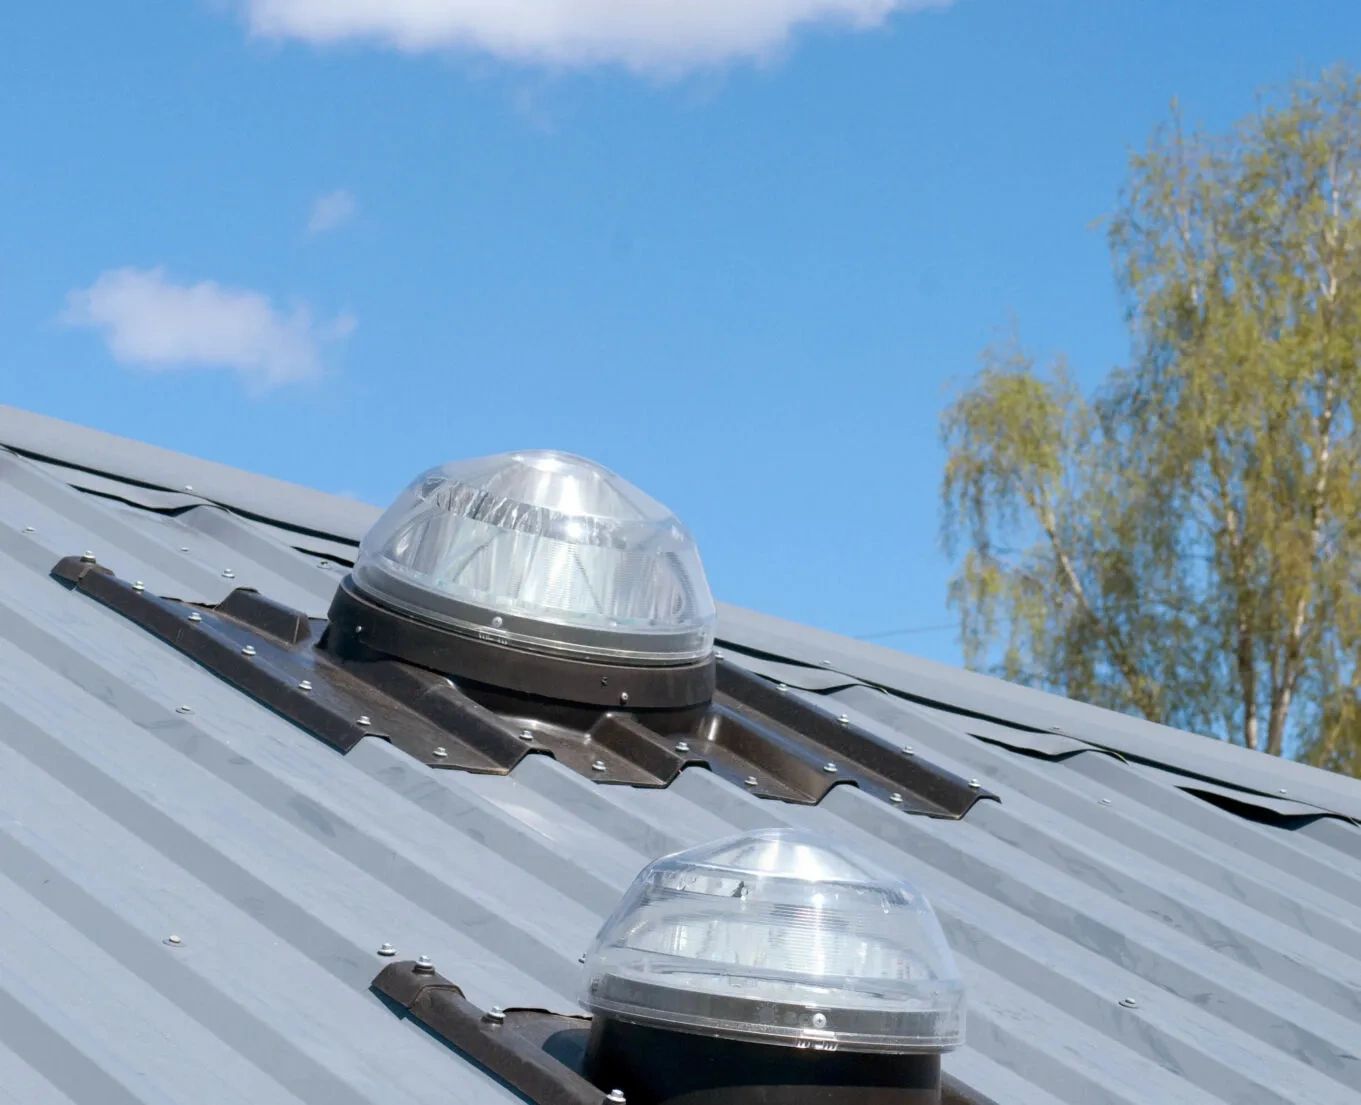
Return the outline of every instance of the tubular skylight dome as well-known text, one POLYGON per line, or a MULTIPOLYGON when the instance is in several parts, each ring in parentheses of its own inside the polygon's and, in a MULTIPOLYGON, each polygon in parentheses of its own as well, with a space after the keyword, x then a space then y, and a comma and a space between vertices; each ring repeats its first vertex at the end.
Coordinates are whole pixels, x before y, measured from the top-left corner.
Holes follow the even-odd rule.
POLYGON ((695 543, 681 522, 665 507, 610 470, 584 458, 560 452, 535 449, 446 464, 428 471, 412 482, 363 539, 353 574, 354 585, 381 604, 478 639, 572 657, 639 665, 680 664, 705 658, 712 650, 715 609, 695 543))
POLYGON ((600 931, 585 960, 584 1006, 597 1015, 662 1028, 747 1041, 829 1050, 908 1053, 945 1051, 962 1044, 964 993, 955 963, 929 902, 909 884, 816 837, 784 829, 758 831, 665 857, 645 868, 600 931))

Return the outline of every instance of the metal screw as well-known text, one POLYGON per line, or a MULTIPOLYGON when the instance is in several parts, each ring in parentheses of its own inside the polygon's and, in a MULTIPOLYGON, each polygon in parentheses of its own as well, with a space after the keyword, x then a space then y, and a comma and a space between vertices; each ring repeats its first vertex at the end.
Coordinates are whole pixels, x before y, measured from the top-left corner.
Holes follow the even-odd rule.
POLYGON ((34 527, 30 525, 23 526, 23 532, 28 533, 36 532, 35 531, 34 527))
POLYGON ((298 682, 297 688, 305 692, 310 692, 313 688, 312 683, 308 680, 304 679, 298 682))
POLYGON ((600 680, 600 684, 602 687, 608 685, 608 676, 602 676, 600 680))
POLYGON ((901 750, 904 755, 911 756, 915 755, 915 752, 912 746, 903 746, 901 750))
POLYGON ((754 776, 748 776, 744 781, 745 785, 749 787, 754 787, 758 785, 758 779, 754 776))
POLYGON ((189 492, 193 492, 193 486, 189 484, 185 484, 183 487, 184 491, 189 492))
POLYGON ((889 802, 896 804, 901 804, 903 801, 903 796, 899 792, 894 792, 889 797, 889 802))
POLYGON ((485 1015, 487 1020, 496 1023, 500 1023, 504 1021, 505 1017, 505 1013, 502 1007, 498 1006, 492 1006, 485 1015))
POLYGON ((182 945, 182 940, 180 936, 172 933, 163 941, 168 945, 178 947, 182 945))
POLYGON ((318 562, 319 567, 324 569, 330 567, 330 561, 323 559, 318 562))
POLYGON ((503 618, 497 614, 491 621, 491 627, 500 629, 503 625, 503 618))
POLYGON ((229 568, 222 571, 222 576, 225 578, 235 578, 235 571, 229 568))
POLYGON ((971 778, 968 782, 969 786, 974 789, 979 789, 981 785, 979 780, 975 778, 971 778))
POLYGON ((202 618, 201 614, 197 612, 191 612, 188 618, 189 621, 194 622, 201 622, 202 618))
POLYGON ((534 741, 534 734, 531 729, 525 728, 520 731, 519 738, 525 741, 534 741))
POLYGON ((256 651, 254 647, 250 645, 242 646, 241 652, 244 656, 251 657, 256 656, 256 651))
POLYGON ((357 725, 366 727, 372 725, 369 715, 362 715, 355 720, 357 725))
POLYGON ((1288 792, 1287 788, 1282 787, 1277 791, 1282 795, 1286 795, 1288 792))
POLYGON ((86 550, 80 557, 80 561, 83 563, 95 563, 96 559, 95 555, 92 551, 86 550))
POLYGON ((629 695, 626 691, 620 693, 619 700, 621 704, 626 705, 629 701, 629 695))
POLYGON ((182 714, 189 714, 193 712, 192 707, 188 705, 178 705, 175 712, 182 714))
POLYGON ((829 762, 824 764, 822 770, 826 773, 836 773, 838 769, 836 763, 829 762))
POLYGON ((689 743, 685 741, 680 741, 675 746, 675 751, 679 753, 689 753, 691 750, 689 743))
POLYGON ((136 592, 143 592, 145 589, 144 581, 138 580, 133 583, 133 590, 136 592))
POLYGON ((827 1018, 825 1014, 819 1012, 814 1014, 811 1019, 813 1027, 820 1029, 826 1027, 827 1023, 827 1018))
POLYGON ((1099 804, 1103 805, 1108 806, 1112 804, 1112 800, 1108 797, 1103 797, 1099 799, 1099 804))
POLYGON ((179 551, 188 553, 187 552, 191 551, 189 546, 180 546, 179 551))
POLYGON ((595 760, 592 764, 592 769, 598 772, 604 772, 606 769, 606 764, 600 760, 595 760))
POLYGON ((395 954, 395 948, 391 943, 385 942, 377 950, 377 955, 384 957, 393 957, 395 954))
POLYGON ((604 1100, 612 1105, 624 1105, 626 1102, 626 1097, 623 1091, 617 1088, 611 1090, 604 1100))
POLYGON ((719 660, 724 659, 724 651, 716 649, 714 652, 714 657, 719 660))
POLYGON ((843 713, 838 716, 838 721, 844 726, 849 724, 850 720, 848 715, 843 713))
POLYGON ((444 758, 448 756, 447 750, 443 747, 437 747, 433 749, 433 755, 437 758, 444 758))
POLYGON ((432 960, 427 955, 420 955, 415 962, 413 969, 417 972, 424 973, 433 973, 434 967, 432 960))
POLYGON ((1119 1005, 1123 1007, 1132 1009, 1137 1008, 1138 1004, 1136 1000, 1132 997, 1126 997, 1119 1000, 1119 1005))
POLYGON ((788 691, 788 685, 780 681, 777 685, 777 689, 782 692, 788 691))

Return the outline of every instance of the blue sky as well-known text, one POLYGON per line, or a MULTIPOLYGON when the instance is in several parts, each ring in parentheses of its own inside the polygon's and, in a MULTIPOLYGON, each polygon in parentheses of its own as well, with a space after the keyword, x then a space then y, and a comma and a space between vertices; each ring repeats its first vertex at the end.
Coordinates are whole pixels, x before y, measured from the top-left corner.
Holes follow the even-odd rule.
MULTIPOLYGON (((603 460, 673 507, 697 534, 718 597, 849 634, 945 625, 949 562, 938 547, 939 411, 988 343, 1015 325, 1038 352, 1067 352, 1080 378, 1092 382, 1126 355, 1126 335, 1099 221, 1112 207, 1128 156, 1179 96, 1190 118, 1218 127, 1252 109, 1257 89, 1356 59, 1361 10, 1352 0, 1265 3, 960 0, 924 11, 893 0, 495 0, 156 0, 116 3, 15 4, 0 38, 0 340, 0 401, 382 504, 420 469, 443 460, 521 447, 561 447, 603 460)), ((883 642, 950 662, 959 658, 954 631, 938 628, 883 642)))

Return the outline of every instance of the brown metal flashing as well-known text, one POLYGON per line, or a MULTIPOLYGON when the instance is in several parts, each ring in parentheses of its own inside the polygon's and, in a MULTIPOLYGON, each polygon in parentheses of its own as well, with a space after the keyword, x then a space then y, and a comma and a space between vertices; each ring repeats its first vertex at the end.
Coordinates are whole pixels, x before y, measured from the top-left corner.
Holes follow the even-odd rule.
POLYGON ((688 766, 703 766, 759 797, 815 805, 836 785, 855 785, 905 811, 947 818, 961 818, 977 800, 996 796, 916 756, 905 755, 847 721, 838 720, 802 698, 726 660, 717 662, 717 688, 711 702, 678 709, 610 708, 531 695, 445 675, 369 650, 325 647, 328 625, 247 589, 237 589, 215 608, 152 595, 89 560, 68 556, 51 569, 53 577, 119 613, 338 751, 347 752, 366 736, 380 736, 429 767, 507 774, 527 755, 546 753, 592 781, 654 788, 667 786, 688 766))
MULTIPOLYGON (((370 986, 402 1015, 411 1017, 535 1105, 604 1105, 622 1098, 609 1096, 619 1088, 606 1077, 593 1082, 585 1076, 593 1022, 589 1016, 559 1014, 537 1009, 514 1008, 484 1012, 468 1001, 457 984, 437 973, 427 961, 388 964, 370 986)), ((944 1071, 939 1082, 941 1105, 996 1105, 944 1071)), ((828 1102, 842 1100, 833 1089, 811 1099, 828 1102)), ((647 1105, 640 1095, 628 1092, 621 1100, 647 1105)), ((790 1048, 791 1065, 809 1055, 790 1048)), ((759 1094, 750 1100, 769 1100, 759 1096, 766 1087, 746 1087, 759 1094)), ((912 1100, 906 1095, 891 1100, 912 1100)))

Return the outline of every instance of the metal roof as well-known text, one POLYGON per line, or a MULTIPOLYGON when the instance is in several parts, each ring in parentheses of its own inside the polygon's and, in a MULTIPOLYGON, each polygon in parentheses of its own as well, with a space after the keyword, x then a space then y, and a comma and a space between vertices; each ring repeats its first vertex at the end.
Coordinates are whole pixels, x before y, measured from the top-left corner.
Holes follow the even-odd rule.
POLYGON ((321 616, 373 508, 0 407, 0 504, 0 1097, 30 1103, 518 1101, 512 1092, 385 1007, 368 989, 387 940, 404 956, 426 953, 479 1004, 573 1010, 578 956, 639 867, 659 854, 744 828, 780 823, 815 828, 850 842, 915 881, 935 903, 970 986, 969 1046, 946 1057, 945 1069, 998 1103, 1355 1103, 1361 1077, 1361 783, 729 607, 719 617, 727 655, 878 734, 998 793, 957 822, 899 813, 855 787, 834 787, 816 807, 762 800, 698 767, 662 790, 599 785, 540 755, 503 777, 429 770, 377 738, 340 756, 106 608, 48 577, 58 558, 86 550, 155 593, 214 603, 242 584, 321 616))

